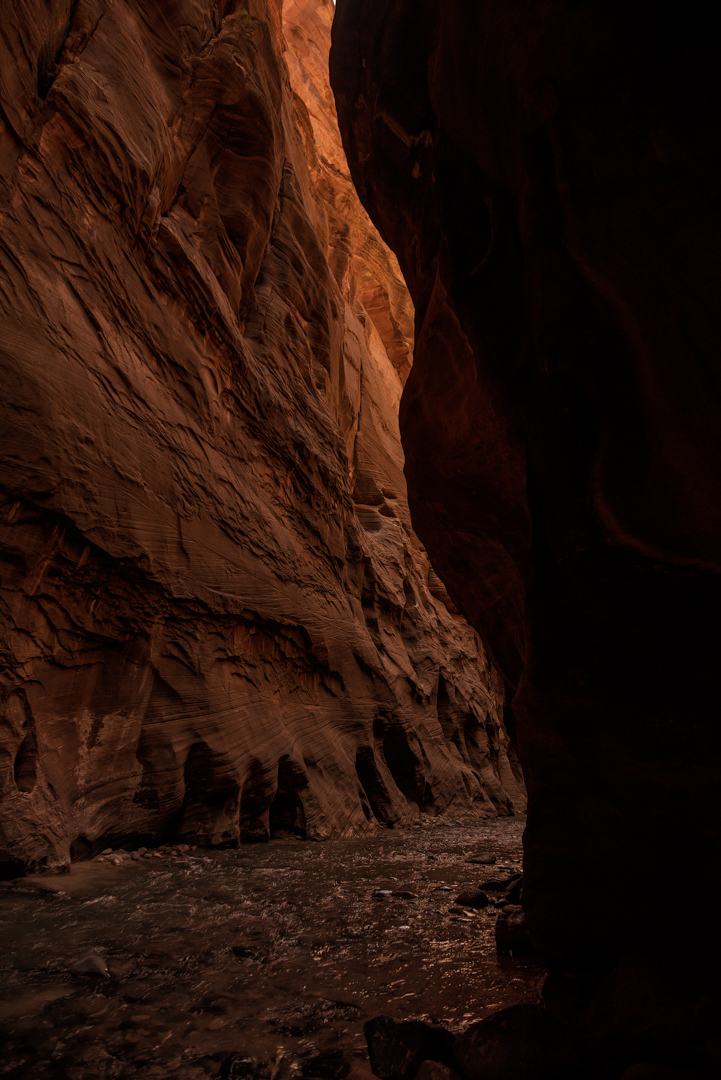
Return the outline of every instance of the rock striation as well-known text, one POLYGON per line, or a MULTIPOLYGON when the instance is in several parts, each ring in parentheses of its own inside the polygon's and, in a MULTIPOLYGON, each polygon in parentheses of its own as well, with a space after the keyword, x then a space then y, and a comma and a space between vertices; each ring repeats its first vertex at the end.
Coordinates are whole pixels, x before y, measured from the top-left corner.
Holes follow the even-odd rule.
POLYGON ((351 173, 365 207, 397 255, 416 307, 416 353, 400 410, 413 524, 456 603, 479 631, 513 692, 519 750, 530 794, 522 897, 535 942, 560 965, 605 964, 622 954, 718 957, 720 933, 703 918, 677 935, 677 893, 669 885, 668 869, 682 852, 700 897, 718 893, 720 872, 719 571, 721 560, 721 491, 718 281, 720 241, 718 127, 719 75, 710 15, 695 4, 686 12, 649 10, 644 5, 390 0, 339 0, 330 72, 351 173))
POLYGON ((162 7, 135 0, 32 0, 2 7, 0 139, 0 359, 3 383, 1 528, 2 716, 0 723, 0 859, 6 872, 60 867, 118 841, 180 837, 210 844, 267 838, 273 830, 319 838, 414 822, 421 812, 491 815, 523 809, 522 782, 502 723, 503 689, 475 633, 457 613, 410 526, 397 421, 402 382, 410 367, 413 311, 393 257, 382 245, 352 190, 335 124, 326 72, 333 4, 271 0, 183 0, 162 7))

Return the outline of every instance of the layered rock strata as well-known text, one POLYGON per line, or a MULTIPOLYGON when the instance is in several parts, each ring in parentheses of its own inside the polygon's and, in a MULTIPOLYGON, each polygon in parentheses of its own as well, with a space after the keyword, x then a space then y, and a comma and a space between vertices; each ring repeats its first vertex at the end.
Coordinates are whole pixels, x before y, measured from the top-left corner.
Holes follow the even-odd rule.
POLYGON ((0 859, 6 871, 59 866, 121 839, 179 836, 214 843, 266 838, 273 829, 319 838, 417 820, 419 812, 497 814, 524 807, 501 719, 503 691, 473 630, 455 612, 410 527, 395 411, 411 352, 412 309, 392 256, 384 249, 351 190, 321 69, 328 50, 333 4, 289 4, 283 26, 280 2, 205 0, 156 6, 135 0, 3 4, 0 217, 2 412, 2 617, 3 631, 0 859), (316 59, 303 66, 301 25, 310 11, 316 59))
POLYGON ((413 523, 458 606, 479 630, 511 687, 530 802, 525 847, 524 902, 537 944, 561 964, 605 963, 623 952, 706 956, 719 949, 719 931, 702 918, 678 937, 676 892, 668 877, 676 856, 693 866, 695 894, 715 896, 720 885, 719 577, 721 526, 719 250, 718 72, 710 14, 698 7, 650 12, 644 5, 388 0, 339 0, 330 70, 355 187, 382 234, 396 252, 417 308, 415 358, 400 411, 413 523))

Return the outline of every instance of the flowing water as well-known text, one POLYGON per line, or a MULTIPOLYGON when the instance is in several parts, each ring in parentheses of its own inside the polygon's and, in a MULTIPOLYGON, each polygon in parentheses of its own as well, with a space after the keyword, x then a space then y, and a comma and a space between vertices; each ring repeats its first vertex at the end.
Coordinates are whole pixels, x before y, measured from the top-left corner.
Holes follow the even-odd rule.
POLYGON ((520 869, 523 819, 511 817, 473 826, 431 822, 425 827, 317 844, 287 838, 233 850, 164 848, 114 865, 108 861, 79 863, 66 876, 17 880, 0 884, 0 1044, 0 1076, 85 1080, 115 1077, 186 1078, 253 1076, 276 1080, 301 1076, 337 1080, 367 1055, 362 1030, 364 1021, 379 1014, 429 1020, 456 1029, 500 1007, 535 998, 541 974, 535 961, 496 957, 494 937, 495 908, 465 913, 452 904, 460 887, 520 869))

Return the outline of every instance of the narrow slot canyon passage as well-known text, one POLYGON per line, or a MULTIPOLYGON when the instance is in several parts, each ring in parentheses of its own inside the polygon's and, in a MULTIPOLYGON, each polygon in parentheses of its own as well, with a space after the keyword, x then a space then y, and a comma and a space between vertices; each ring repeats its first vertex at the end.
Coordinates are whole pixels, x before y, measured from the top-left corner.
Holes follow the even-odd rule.
POLYGON ((721 578, 719 73, 710 18, 697 4, 668 14, 610 2, 343 0, 0 0, 0 1043, 0 1075, 25 1080, 707 1080, 721 1077, 721 936, 710 903, 721 885, 719 591, 721 578))

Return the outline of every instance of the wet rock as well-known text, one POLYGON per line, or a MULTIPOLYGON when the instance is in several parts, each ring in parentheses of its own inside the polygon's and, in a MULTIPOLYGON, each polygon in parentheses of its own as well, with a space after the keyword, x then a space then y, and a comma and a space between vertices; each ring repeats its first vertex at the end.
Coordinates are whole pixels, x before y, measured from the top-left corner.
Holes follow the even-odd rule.
POLYGON ((397 1022, 386 1016, 379 1016, 367 1022, 363 1029, 367 1040, 370 1062, 374 1073, 383 1080, 413 1080, 423 1062, 430 1059, 450 1065, 454 1035, 444 1029, 418 1021, 397 1022))
POLYGON ((539 1006, 528 1004, 513 1006, 472 1025, 456 1039, 453 1048, 453 1063, 463 1080, 558 1080, 569 1075, 572 1064, 563 1027, 539 1006))
POLYGON ((102 977, 106 979, 110 979, 110 974, 105 961, 101 956, 93 952, 71 967, 70 970, 76 974, 102 977))
POLYGON ((505 891, 508 885, 503 881, 495 878, 481 883, 480 888, 488 892, 498 892, 505 891))
POLYGON ((522 879, 518 879, 509 886, 506 892, 506 899, 512 904, 517 904, 520 902, 522 891, 522 879))
POLYGON ((530 934, 527 928, 525 914, 523 910, 514 905, 506 905, 496 922, 495 931, 496 946, 498 954, 518 957, 532 954, 534 949, 530 934))
POLYGON ((440 1062, 431 1060, 424 1061, 416 1075, 415 1080, 459 1080, 458 1075, 452 1068, 440 1062))
POLYGON ((486 893, 478 889, 464 889, 456 898, 455 903, 463 907, 475 909, 481 909, 487 907, 489 903, 489 898, 486 893))

